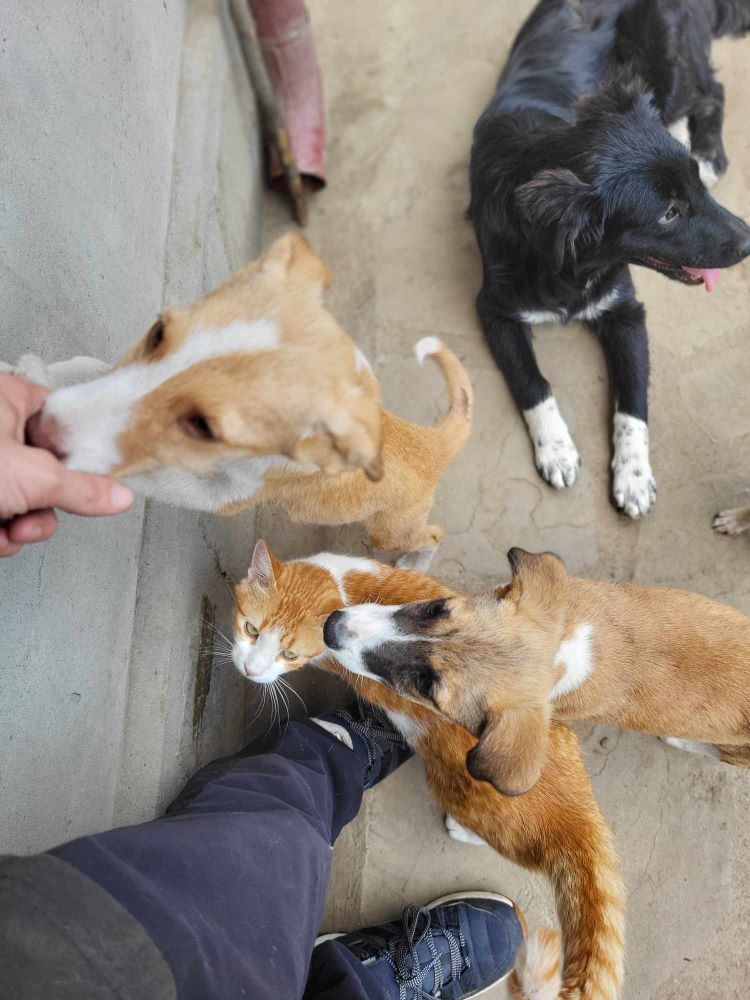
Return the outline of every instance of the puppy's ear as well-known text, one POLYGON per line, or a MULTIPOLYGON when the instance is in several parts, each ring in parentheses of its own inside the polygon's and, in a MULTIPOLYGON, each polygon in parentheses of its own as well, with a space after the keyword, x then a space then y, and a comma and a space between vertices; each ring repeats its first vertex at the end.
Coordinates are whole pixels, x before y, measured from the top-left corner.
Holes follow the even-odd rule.
POLYGON ((512 602, 517 605, 522 602, 532 604, 538 608, 551 611, 559 606, 561 598, 561 590, 567 577, 567 572, 563 561, 553 553, 530 553, 520 547, 514 547, 507 553, 512 575, 510 583, 499 586, 495 591, 496 600, 512 602))
POLYGON ((553 265, 555 272, 560 273, 567 257, 574 260, 580 251, 594 245, 600 240, 602 229, 601 206, 592 186, 579 178, 570 170, 561 168, 542 171, 516 190, 516 203, 523 223, 530 237, 537 242, 542 239, 547 240, 552 231, 553 265))
POLYGON ((466 766, 471 776, 477 780, 488 782, 503 795, 512 796, 524 794, 535 785, 541 774, 547 751, 550 711, 548 705, 531 708, 506 709, 500 712, 490 711, 477 744, 467 755, 466 766))
POLYGON ((377 402, 358 395, 352 394, 342 407, 338 407, 321 425, 317 432, 300 437, 293 444, 287 455, 297 461, 316 464, 326 474, 335 475, 347 470, 362 469, 371 481, 378 481, 383 475, 382 411, 377 402))
POLYGON ((332 275, 320 257, 314 252, 305 238, 297 233, 291 232, 278 239, 261 258, 259 264, 261 271, 278 277, 284 280, 293 280, 311 287, 322 297, 323 291, 332 285, 332 275))
POLYGON ((249 580, 264 589, 274 586, 281 567, 281 563, 270 550, 264 539, 259 539, 255 546, 247 576, 249 580))

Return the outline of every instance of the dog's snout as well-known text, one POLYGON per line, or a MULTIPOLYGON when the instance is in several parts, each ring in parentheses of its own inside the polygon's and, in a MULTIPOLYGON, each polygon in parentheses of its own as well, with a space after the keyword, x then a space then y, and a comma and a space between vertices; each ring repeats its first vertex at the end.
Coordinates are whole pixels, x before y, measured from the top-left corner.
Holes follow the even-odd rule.
POLYGON ((26 424, 26 441, 34 447, 41 448, 51 452, 58 458, 62 460, 66 457, 60 446, 61 435, 59 425, 55 419, 41 412, 33 415, 26 424))
POLYGON ((343 641, 345 633, 345 624, 344 626, 345 615, 344 611, 339 610, 332 613, 327 619, 324 625, 323 633, 325 645, 332 649, 341 649, 343 645, 343 641))

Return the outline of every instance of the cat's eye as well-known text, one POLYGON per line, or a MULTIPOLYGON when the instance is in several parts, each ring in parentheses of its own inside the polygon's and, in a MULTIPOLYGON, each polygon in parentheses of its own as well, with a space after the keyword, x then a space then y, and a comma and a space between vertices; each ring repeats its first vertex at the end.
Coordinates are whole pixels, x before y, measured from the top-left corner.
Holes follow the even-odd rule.
POLYGON ((283 658, 289 661, 295 660, 298 658, 298 654, 297 654, 291 650, 283 649, 281 654, 283 658))
POLYGON ((664 215, 659 220, 660 224, 667 224, 679 217, 680 213, 679 207, 675 203, 671 203, 664 215))
POLYGON ((257 639, 259 635, 259 630, 253 625, 248 621, 246 621, 244 626, 246 634, 253 639, 257 639))

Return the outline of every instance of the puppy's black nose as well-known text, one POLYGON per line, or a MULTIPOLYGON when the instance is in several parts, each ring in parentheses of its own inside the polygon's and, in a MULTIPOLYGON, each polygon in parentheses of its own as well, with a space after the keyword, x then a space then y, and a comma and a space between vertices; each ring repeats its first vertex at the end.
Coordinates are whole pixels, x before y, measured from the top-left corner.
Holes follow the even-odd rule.
POLYGON ((323 633, 325 645, 332 649, 341 649, 343 644, 344 624, 344 619, 345 615, 344 611, 339 610, 332 613, 327 619, 324 625, 323 633))

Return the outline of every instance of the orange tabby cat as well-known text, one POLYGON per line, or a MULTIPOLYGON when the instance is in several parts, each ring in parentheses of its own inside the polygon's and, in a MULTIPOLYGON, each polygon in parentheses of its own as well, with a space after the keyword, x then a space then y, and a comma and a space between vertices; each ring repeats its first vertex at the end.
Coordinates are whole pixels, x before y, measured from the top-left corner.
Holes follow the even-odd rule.
MULTIPOLYGON (((477 740, 464 729, 441 718, 428 708, 402 698, 384 684, 359 677, 358 692, 389 715, 392 722, 425 760, 428 783, 445 811, 463 827, 473 831, 504 856, 531 869, 542 869, 553 883, 564 943, 564 966, 561 980, 559 936, 545 928, 532 935, 518 961, 512 987, 513 997, 540 1000, 616 1000, 621 990, 623 953, 624 893, 609 830, 598 809, 574 734, 563 724, 553 723, 547 759, 539 782, 525 795, 509 799, 487 783, 473 780, 465 766, 466 756, 477 740)), ((282 564, 261 540, 257 543, 247 577, 236 587, 234 662, 241 673, 265 685, 311 661, 340 675, 347 673, 326 655, 322 628, 327 615, 345 605, 378 601, 389 604, 451 596, 452 590, 419 572, 387 566, 371 560, 324 553, 282 564)))

